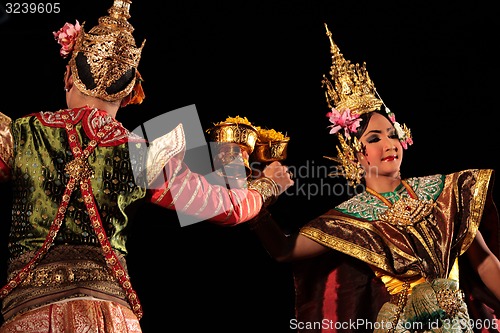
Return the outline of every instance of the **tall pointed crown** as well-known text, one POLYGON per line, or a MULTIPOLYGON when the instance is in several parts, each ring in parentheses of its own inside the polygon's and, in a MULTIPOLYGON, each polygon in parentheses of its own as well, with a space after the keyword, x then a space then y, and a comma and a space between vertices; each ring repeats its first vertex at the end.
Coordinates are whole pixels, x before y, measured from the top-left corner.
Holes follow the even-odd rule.
POLYGON ((113 101, 126 97, 132 90, 136 82, 141 77, 137 74, 137 69, 145 41, 137 48, 132 33, 134 29, 128 21, 130 17, 129 11, 132 0, 114 0, 112 7, 108 11, 109 15, 100 17, 97 24, 87 34, 82 27, 69 63, 74 77, 74 83, 80 91, 87 95, 100 98, 109 101, 113 101), (83 83, 76 66, 77 58, 84 56, 93 78, 94 84, 90 86, 83 83), (123 90, 116 91, 114 85, 125 76, 130 77, 130 81, 123 90))
POLYGON ((325 26, 331 45, 332 64, 329 72, 331 79, 327 78, 324 74, 322 84, 326 89, 325 94, 329 109, 336 108, 341 114, 348 108, 352 114, 358 114, 358 115, 380 109, 383 101, 376 97, 375 87, 366 69, 366 62, 361 65, 352 63, 344 58, 338 47, 332 39, 332 35, 325 22, 325 26))
POLYGON ((363 171, 356 157, 356 153, 362 150, 361 144, 353 133, 356 133, 362 120, 360 116, 380 109, 384 104, 384 110, 395 129, 402 146, 405 149, 413 143, 411 132, 404 124, 402 125, 397 122, 395 116, 384 103, 378 94, 372 81, 366 69, 366 64, 353 64, 344 58, 337 45, 333 42, 332 35, 325 22, 326 33, 330 41, 330 49, 332 57, 332 64, 329 72, 331 79, 324 75, 322 81, 328 106, 331 111, 327 113, 330 123, 330 134, 336 134, 341 145, 337 147, 338 157, 326 157, 339 163, 341 167, 335 174, 345 176, 351 185, 359 184, 363 176, 363 171))

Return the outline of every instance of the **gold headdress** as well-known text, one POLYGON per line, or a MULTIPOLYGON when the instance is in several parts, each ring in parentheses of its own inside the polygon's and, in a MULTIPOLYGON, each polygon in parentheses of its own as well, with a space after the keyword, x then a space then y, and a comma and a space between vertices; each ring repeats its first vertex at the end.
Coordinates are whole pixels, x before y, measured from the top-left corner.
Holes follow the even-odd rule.
MULTIPOLYGON (((108 10, 109 16, 100 17, 97 24, 87 34, 82 27, 77 39, 69 62, 74 79, 74 83, 78 89, 87 95, 100 98, 109 101, 113 101, 121 99, 134 92, 131 91, 142 81, 137 69, 145 41, 137 48, 132 33, 134 29, 131 24, 127 21, 130 17, 129 11, 131 0, 114 0, 112 7, 108 10), (83 55, 93 77, 94 85, 85 84, 82 80, 77 69, 77 59, 83 55), (125 88, 116 91, 114 84, 128 74, 130 82, 125 82, 125 88)), ((131 103, 141 103, 142 98, 138 101, 127 101, 131 103)), ((141 94, 143 89, 138 89, 141 94)))
POLYGON ((332 38, 332 34, 325 23, 326 30, 331 44, 332 64, 330 69, 330 73, 333 83, 324 75, 322 83, 327 89, 325 93, 329 109, 336 108, 340 113, 348 109, 351 113, 359 115, 380 109, 383 101, 376 97, 375 87, 368 74, 365 63, 361 66, 358 64, 353 64, 344 58, 338 47, 334 42, 332 38))
POLYGON ((353 64, 344 58, 338 47, 332 39, 332 35, 325 22, 326 33, 330 41, 330 48, 332 56, 332 64, 329 72, 331 79, 323 75, 322 85, 326 89, 325 94, 328 106, 332 110, 326 114, 332 124, 330 134, 337 134, 340 144, 337 148, 338 154, 337 158, 327 157, 336 161, 341 164, 341 171, 336 173, 342 175, 353 185, 360 183, 363 171, 355 157, 357 152, 361 152, 361 143, 350 133, 356 133, 361 121, 359 117, 363 114, 379 110, 383 104, 388 115, 395 128, 402 145, 405 149, 413 143, 410 131, 405 125, 401 126, 395 119, 394 115, 385 105, 378 94, 372 81, 366 69, 366 63, 361 64, 353 64))

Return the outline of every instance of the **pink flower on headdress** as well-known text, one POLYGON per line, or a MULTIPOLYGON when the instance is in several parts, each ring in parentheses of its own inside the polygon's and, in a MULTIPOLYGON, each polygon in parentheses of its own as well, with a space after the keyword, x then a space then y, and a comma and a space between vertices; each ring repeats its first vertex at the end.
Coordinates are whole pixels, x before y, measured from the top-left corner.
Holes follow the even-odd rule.
POLYGON ((408 149, 408 146, 413 144, 413 141, 411 137, 409 137, 402 140, 401 139, 401 144, 404 149, 408 149))
POLYGON ((76 19, 76 24, 74 25, 70 23, 65 23, 63 27, 56 32, 53 32, 54 37, 57 42, 61 45, 60 55, 65 58, 72 53, 75 43, 81 29, 80 23, 76 19))
POLYGON ((327 113, 326 117, 327 116, 332 124, 333 125, 327 126, 332 129, 330 130, 329 134, 336 134, 339 130, 344 129, 344 133, 346 138, 350 138, 350 133, 356 133, 362 119, 359 119, 359 114, 351 114, 350 108, 345 110, 345 111, 341 113, 332 107, 332 111, 327 113))

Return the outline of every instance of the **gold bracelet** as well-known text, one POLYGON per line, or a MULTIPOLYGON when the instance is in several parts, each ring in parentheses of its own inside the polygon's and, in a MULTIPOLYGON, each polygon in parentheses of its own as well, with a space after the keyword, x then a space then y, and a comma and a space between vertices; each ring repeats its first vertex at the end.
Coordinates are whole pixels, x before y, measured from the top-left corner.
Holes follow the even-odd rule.
POLYGON ((258 191, 261 195, 263 199, 264 203, 264 208, 275 202, 280 193, 279 185, 272 179, 267 177, 263 177, 250 182, 248 188, 258 191))

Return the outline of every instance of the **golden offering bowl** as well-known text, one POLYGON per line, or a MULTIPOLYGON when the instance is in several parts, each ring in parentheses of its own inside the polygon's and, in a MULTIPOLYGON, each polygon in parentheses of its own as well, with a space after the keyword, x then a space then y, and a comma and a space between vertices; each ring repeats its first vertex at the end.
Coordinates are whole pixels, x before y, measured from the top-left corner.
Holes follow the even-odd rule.
POLYGON ((254 150, 251 156, 251 160, 265 163, 269 163, 275 161, 284 161, 287 157, 287 149, 290 138, 286 138, 282 140, 264 142, 266 143, 257 142, 254 150))
POLYGON ((233 176, 237 177, 237 171, 238 165, 242 162, 245 168, 246 176, 248 176, 251 172, 249 163, 248 158, 245 158, 241 151, 248 149, 247 147, 240 144, 222 142, 218 142, 218 152, 217 159, 215 163, 216 168, 221 168, 223 167, 230 170, 234 170, 233 176))
POLYGON ((218 124, 208 130, 212 141, 216 142, 233 143, 239 144, 245 148, 250 155, 253 151, 258 137, 258 132, 256 128, 250 125, 245 124, 241 123, 233 123, 227 122, 218 124))
MULTIPOLYGON (((236 144, 241 150, 241 152, 245 151, 249 155, 253 152, 258 136, 258 132, 256 128, 248 124, 238 123, 226 122, 224 123, 219 123, 207 131, 209 133, 211 141, 216 142, 219 144, 220 163, 225 165, 239 158, 239 153, 234 144, 236 144)), ((246 172, 246 176, 250 175, 251 171, 248 159, 244 157, 243 162, 246 172)))

